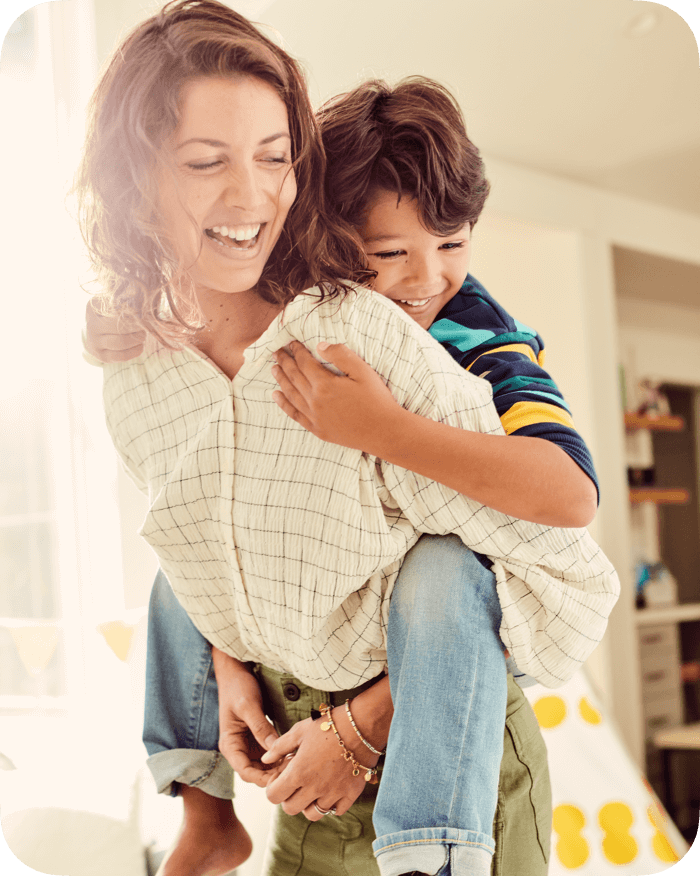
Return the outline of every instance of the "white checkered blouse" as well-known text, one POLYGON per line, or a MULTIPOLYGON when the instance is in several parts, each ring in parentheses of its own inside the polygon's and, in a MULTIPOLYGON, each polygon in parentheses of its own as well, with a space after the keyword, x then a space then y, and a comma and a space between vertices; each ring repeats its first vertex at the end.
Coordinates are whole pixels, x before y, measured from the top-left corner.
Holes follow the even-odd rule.
POLYGON ((457 533, 467 546, 492 558, 503 615, 501 637, 520 668, 550 687, 566 681, 600 641, 620 587, 613 567, 585 529, 555 529, 510 518, 423 477, 363 453, 321 441, 285 415, 273 400, 272 353, 296 338, 313 351, 320 340, 347 343, 382 376, 401 405, 414 412, 464 429, 503 434, 487 382, 463 371, 431 336, 384 297, 360 289, 341 300, 321 303, 310 295, 298 296, 246 352, 244 364, 232 382, 213 363, 194 350, 170 351, 150 338, 142 356, 132 362, 105 366, 105 402, 109 429, 126 468, 149 496, 150 508, 140 533, 155 550, 175 593, 202 634, 217 647, 243 661, 257 661, 325 690, 350 689, 382 672, 386 663, 386 631, 389 599, 402 559, 421 533, 457 533))

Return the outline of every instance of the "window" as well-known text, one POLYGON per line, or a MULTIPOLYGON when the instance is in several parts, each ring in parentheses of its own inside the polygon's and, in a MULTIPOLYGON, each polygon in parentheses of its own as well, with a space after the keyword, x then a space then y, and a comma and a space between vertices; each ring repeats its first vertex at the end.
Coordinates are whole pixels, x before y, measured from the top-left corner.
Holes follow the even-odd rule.
POLYGON ((100 624, 123 615, 124 604, 115 457, 106 434, 100 404, 100 373, 81 361, 79 331, 87 295, 80 289, 87 279, 82 246, 67 197, 84 130, 84 106, 94 80, 90 3, 80 0, 39 4, 18 17, 4 40, 0 62, 0 110, 3 120, 0 154, 3 170, 3 209, 0 213, 0 238, 3 248, 2 340, 0 358, 0 715, 67 710, 87 697, 97 649, 106 647, 96 630, 100 624))

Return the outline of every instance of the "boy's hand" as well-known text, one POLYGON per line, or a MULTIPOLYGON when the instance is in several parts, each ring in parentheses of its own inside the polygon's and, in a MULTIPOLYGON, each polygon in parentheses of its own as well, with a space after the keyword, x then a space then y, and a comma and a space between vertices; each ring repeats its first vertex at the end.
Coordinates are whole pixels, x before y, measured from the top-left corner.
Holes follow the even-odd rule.
POLYGON ((94 303, 91 299, 86 306, 86 320, 83 335, 83 344, 87 353, 102 362, 108 364, 130 360, 139 356, 142 352, 146 334, 143 330, 125 331, 120 325, 118 317, 101 315, 95 308, 94 303))
POLYGON ((402 410, 381 378, 365 361, 343 344, 319 344, 316 348, 322 357, 340 369, 347 376, 338 376, 319 363, 301 343, 294 341, 290 346, 293 357, 282 348, 275 353, 276 364, 272 372, 281 389, 273 393, 273 398, 286 414, 322 440, 381 456, 380 440, 387 427, 387 420, 394 412, 402 410))

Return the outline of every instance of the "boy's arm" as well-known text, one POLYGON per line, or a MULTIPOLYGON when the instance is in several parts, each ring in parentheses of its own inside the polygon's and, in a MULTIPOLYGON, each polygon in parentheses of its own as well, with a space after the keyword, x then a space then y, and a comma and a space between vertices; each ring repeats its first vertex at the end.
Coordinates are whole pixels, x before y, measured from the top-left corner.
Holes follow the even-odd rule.
POLYGON ((597 479, 590 452, 574 425, 569 407, 556 383, 544 369, 545 352, 543 340, 537 332, 512 317, 486 290, 474 277, 468 276, 459 293, 443 309, 429 331, 461 366, 474 375, 484 378, 491 384, 495 406, 507 435, 542 438, 558 446, 585 472, 598 490, 597 479))
POLYGON ((110 316, 101 313, 95 299, 90 299, 86 307, 85 324, 82 335, 85 360, 96 365, 128 361, 142 354, 145 334, 143 330, 130 331, 125 329, 117 316, 110 316))
POLYGON ((399 406, 382 379, 360 357, 343 345, 326 346, 318 351, 348 376, 339 377, 320 365, 302 345, 296 342, 289 346, 295 358, 282 350, 276 354, 278 366, 274 373, 282 391, 274 394, 274 398, 287 414, 323 440, 355 448, 439 482, 476 501, 510 516, 551 526, 578 527, 588 525, 595 514, 597 496, 595 486, 586 473, 559 447, 550 441, 525 436, 514 442, 505 436, 468 431, 423 417, 399 406))

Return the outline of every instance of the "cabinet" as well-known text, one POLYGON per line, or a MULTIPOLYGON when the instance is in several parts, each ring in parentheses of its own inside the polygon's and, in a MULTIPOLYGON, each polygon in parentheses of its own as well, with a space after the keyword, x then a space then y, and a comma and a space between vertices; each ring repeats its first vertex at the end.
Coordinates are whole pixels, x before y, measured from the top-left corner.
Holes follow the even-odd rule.
MULTIPOLYGON (((647 776, 659 794, 666 794, 661 755, 652 742, 654 734, 700 718, 700 682, 684 682, 681 667, 696 664, 700 676, 700 518, 698 500, 698 401, 700 394, 695 388, 666 386, 665 390, 671 404, 672 416, 655 419, 626 414, 628 464, 639 471, 653 473, 653 483, 629 488, 633 562, 663 563, 678 581, 678 604, 639 607, 635 614, 639 655, 647 776)), ((673 796, 686 804, 678 809, 679 827, 697 804, 697 764, 690 761, 673 774, 673 796)))

